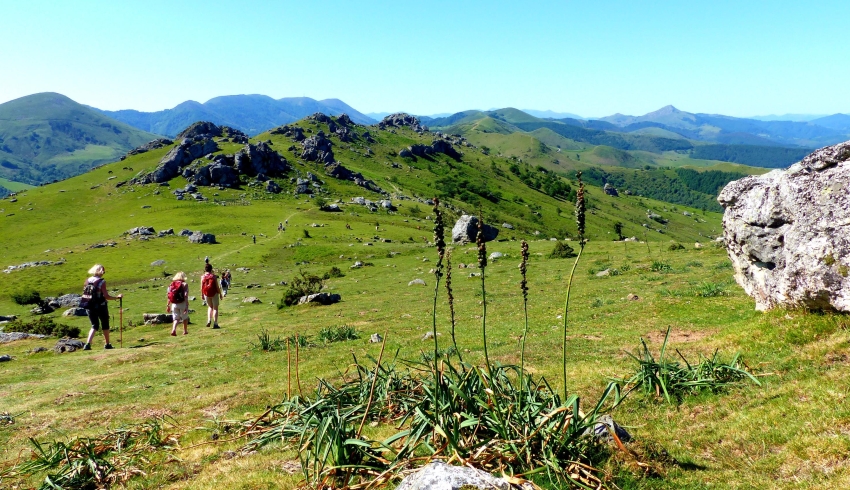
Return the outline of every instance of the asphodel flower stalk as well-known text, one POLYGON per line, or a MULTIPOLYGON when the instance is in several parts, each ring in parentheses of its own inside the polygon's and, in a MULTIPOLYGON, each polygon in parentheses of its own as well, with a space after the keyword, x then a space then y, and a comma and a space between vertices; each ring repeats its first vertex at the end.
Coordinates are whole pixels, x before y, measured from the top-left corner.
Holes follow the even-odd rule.
POLYGON ((438 352, 439 354, 436 326, 436 310, 440 279, 443 274, 443 259, 445 254, 446 248, 444 237, 444 229, 442 213, 439 207, 439 198, 434 198, 434 205, 433 210, 435 215, 434 224, 434 242, 437 250, 438 258, 434 269, 435 281, 435 289, 433 306, 432 331, 434 343, 434 371, 436 377, 438 370, 438 352))
POLYGON ((451 259, 452 249, 448 249, 446 253, 446 279, 445 286, 447 291, 448 307, 449 305, 451 324, 451 335, 454 348, 461 363, 463 362, 461 354, 457 346, 455 334, 455 330, 456 324, 454 306, 454 299, 452 285, 452 268, 451 259))
POLYGON ((584 185, 581 179, 581 173, 579 170, 577 177, 579 188, 577 192, 577 196, 575 208, 575 213, 578 232, 579 242, 580 249, 573 266, 569 278, 567 288, 563 318, 562 362, 564 386, 564 401, 566 401, 568 392, 567 383, 567 351, 566 347, 567 335, 567 327, 571 286, 577 266, 581 257, 585 244, 585 227, 586 205, 584 185))
POLYGON ((487 309, 485 282, 485 271, 487 264, 487 253, 483 229, 483 217, 479 211, 478 224, 478 229, 476 241, 478 248, 478 264, 480 271, 482 294, 482 303, 483 307, 482 322, 482 336, 485 360, 488 373, 492 381, 492 373, 489 359, 486 332, 486 307, 487 309))
POLYGON ((527 268, 529 256, 529 249, 527 241, 523 240, 521 244, 521 255, 520 272, 522 278, 520 284, 523 300, 525 325, 521 341, 521 358, 520 381, 520 408, 522 407, 523 397, 523 391, 525 384, 524 355, 525 349, 525 345, 528 333, 528 316, 527 301, 528 295, 527 272, 527 268))

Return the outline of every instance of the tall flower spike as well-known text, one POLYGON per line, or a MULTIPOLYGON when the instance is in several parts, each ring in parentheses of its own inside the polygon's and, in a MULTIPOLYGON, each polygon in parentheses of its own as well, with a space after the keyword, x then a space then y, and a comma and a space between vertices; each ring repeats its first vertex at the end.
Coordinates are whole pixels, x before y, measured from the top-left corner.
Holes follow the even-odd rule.
POLYGON ((581 171, 577 171, 577 179, 579 184, 579 188, 577 192, 577 196, 575 210, 576 219, 580 244, 583 243, 583 240, 585 232, 585 222, 586 206, 584 185, 581 179, 581 171))
POLYGON ((455 329, 456 325, 454 305, 454 300, 452 284, 452 267, 451 260, 452 250, 451 248, 446 251, 446 281, 445 285, 447 292, 447 299, 450 312, 451 328, 451 333, 453 345, 460 361, 463 362, 462 356, 457 346, 455 334, 455 329))
POLYGON ((477 227, 478 228, 476 241, 478 248, 478 264, 480 269, 485 269, 487 265, 487 254, 483 231, 483 218, 479 212, 477 227))
POLYGON ((524 301, 527 301, 528 294, 527 277, 527 265, 529 257, 529 251, 528 244, 524 239, 521 244, 521 258, 520 271, 522 279, 520 284, 523 298, 524 301))
POLYGON ((435 214, 434 225, 434 242, 437 248, 438 258, 435 269, 435 273, 438 277, 442 276, 442 263, 446 250, 446 244, 444 238, 444 226, 442 213, 439 207, 439 199, 434 197, 434 207, 433 209, 435 214))

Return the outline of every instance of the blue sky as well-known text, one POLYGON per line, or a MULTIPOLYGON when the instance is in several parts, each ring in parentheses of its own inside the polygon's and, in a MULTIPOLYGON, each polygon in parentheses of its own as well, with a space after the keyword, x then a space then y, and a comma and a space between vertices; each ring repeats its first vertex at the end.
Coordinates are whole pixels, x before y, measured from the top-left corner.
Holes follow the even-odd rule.
POLYGON ((850 111, 850 45, 846 30, 850 1, 584 1, 386 1, 110 1, 0 1, 0 103, 37 92, 60 92, 79 102, 105 109, 162 110, 189 99, 203 102, 218 95, 258 93, 276 97, 340 98, 362 112, 397 111, 426 114, 510 106, 600 116, 616 113, 642 114, 672 103, 682 110, 742 116, 790 113, 827 114, 850 111))

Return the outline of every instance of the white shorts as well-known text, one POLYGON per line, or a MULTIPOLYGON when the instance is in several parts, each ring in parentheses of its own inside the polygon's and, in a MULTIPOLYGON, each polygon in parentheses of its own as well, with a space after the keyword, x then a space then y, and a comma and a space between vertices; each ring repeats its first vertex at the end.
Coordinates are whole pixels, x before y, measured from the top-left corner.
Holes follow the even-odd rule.
POLYGON ((189 314, 188 301, 185 302, 171 305, 171 309, 173 317, 173 321, 180 323, 184 322, 189 320, 189 314))

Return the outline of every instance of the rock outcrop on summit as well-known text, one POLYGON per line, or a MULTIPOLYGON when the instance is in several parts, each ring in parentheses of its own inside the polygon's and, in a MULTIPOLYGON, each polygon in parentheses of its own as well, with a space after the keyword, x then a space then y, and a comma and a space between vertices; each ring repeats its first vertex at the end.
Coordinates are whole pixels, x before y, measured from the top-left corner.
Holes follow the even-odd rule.
POLYGON ((428 131, 427 127, 422 125, 419 119, 414 116, 404 113, 395 113, 385 117, 376 125, 381 129, 385 129, 388 127, 409 127, 414 131, 420 133, 428 131))
POLYGON ((850 141, 817 150, 786 170, 776 170, 761 176, 751 176, 730 183, 721 191, 718 200, 725 209, 723 220, 725 243, 734 267, 736 280, 755 301, 757 311, 779 307, 802 307, 818 310, 850 311, 850 141))

